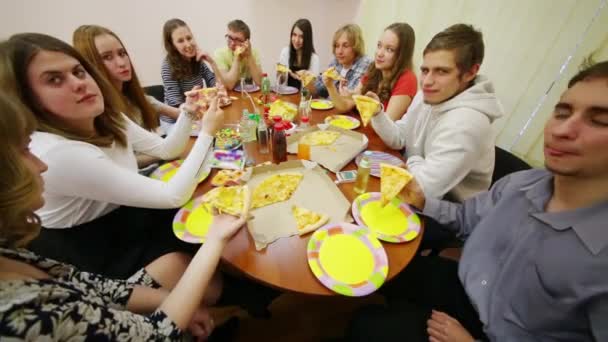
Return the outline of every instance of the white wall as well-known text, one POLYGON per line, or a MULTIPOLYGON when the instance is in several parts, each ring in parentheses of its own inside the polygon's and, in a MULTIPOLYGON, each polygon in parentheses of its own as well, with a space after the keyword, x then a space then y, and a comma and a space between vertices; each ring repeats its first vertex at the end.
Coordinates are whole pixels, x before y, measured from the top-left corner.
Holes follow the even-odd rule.
POLYGON ((277 61, 280 49, 289 43, 289 30, 297 18, 308 18, 313 25, 314 41, 323 66, 329 63, 331 55, 331 38, 335 29, 347 22, 354 22, 361 0, 314 0, 300 1, 262 0, 200 1, 190 0, 156 1, 128 0, 79 1, 73 0, 9 0, 3 1, 0 13, 0 39, 6 39, 12 34, 22 32, 41 32, 57 37, 71 43, 72 31, 81 24, 95 24, 107 27, 117 33, 128 49, 143 85, 160 84, 160 65, 164 55, 164 49, 162 45, 162 27, 165 21, 174 17, 181 18, 189 24, 200 46, 205 50, 210 52, 225 44, 226 25, 230 20, 238 18, 243 20, 250 26, 252 33, 252 45, 260 51, 263 69, 274 75, 274 65, 277 61))

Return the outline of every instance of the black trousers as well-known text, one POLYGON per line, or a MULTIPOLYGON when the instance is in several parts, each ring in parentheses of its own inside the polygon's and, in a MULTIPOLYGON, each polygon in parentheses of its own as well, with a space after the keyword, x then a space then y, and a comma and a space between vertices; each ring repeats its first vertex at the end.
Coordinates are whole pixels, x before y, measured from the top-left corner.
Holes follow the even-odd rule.
POLYGON ((486 339, 478 314, 471 304, 457 275, 457 262, 439 257, 424 257, 420 256, 415 258, 405 270, 382 288, 380 292, 386 296, 387 306, 378 305, 368 306, 363 308, 357 312, 347 331, 347 340, 352 341, 429 341, 426 331, 427 323, 433 309, 444 312, 458 320, 469 332, 475 339, 486 339))

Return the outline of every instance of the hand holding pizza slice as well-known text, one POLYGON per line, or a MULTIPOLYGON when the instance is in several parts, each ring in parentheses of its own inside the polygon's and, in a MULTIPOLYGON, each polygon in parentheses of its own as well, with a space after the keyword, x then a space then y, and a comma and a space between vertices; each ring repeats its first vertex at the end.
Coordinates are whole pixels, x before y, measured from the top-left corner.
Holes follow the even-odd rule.
POLYGON ((340 74, 338 72, 335 67, 330 67, 324 71, 322 75, 329 79, 336 81, 338 81, 342 80, 342 78, 340 74))
POLYGON ((220 213, 225 213, 234 216, 243 216, 247 217, 251 204, 251 194, 247 185, 242 186, 222 187, 214 188, 202 196, 203 204, 215 209, 220 213))
POLYGON ((367 126, 371 120, 372 117, 378 112, 381 107, 380 102, 368 96, 360 95, 352 95, 355 102, 356 107, 360 115, 364 126, 367 126))
POLYGON ((381 184, 381 206, 385 206, 402 191, 405 186, 413 179, 413 175, 406 170, 402 168, 388 164, 382 163, 380 164, 381 184))

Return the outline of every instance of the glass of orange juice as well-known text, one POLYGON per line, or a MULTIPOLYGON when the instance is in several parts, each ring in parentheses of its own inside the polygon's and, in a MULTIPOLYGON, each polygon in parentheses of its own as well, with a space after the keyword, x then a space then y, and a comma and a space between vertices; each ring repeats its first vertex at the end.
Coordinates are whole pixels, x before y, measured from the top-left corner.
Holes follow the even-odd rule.
POLYGON ((305 160, 310 160, 310 145, 305 143, 299 142, 298 145, 298 150, 297 155, 298 159, 305 160))

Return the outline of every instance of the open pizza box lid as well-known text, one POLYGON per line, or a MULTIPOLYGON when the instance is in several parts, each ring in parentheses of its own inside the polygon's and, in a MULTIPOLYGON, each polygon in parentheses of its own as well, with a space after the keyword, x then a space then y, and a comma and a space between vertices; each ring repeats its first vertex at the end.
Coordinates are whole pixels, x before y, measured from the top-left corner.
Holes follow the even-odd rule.
POLYGON ((350 203, 325 171, 315 162, 295 160, 277 164, 260 166, 253 168, 251 177, 247 184, 252 192, 258 184, 269 176, 279 173, 288 172, 298 172, 303 174, 303 178, 289 200, 251 210, 252 219, 248 222, 248 229, 254 239, 257 250, 264 249, 267 245, 280 238, 298 234, 296 221, 292 213, 292 206, 296 205, 329 216, 329 222, 353 222, 350 212, 350 203))
POLYGON ((298 143, 299 139, 308 133, 323 129, 340 132, 341 134, 333 144, 324 146, 311 146, 311 160, 318 163, 332 172, 337 173, 360 153, 367 149, 368 143, 368 138, 363 134, 356 132, 325 124, 320 124, 308 130, 292 135, 287 138, 287 149, 288 153, 296 154, 298 149, 298 143))

